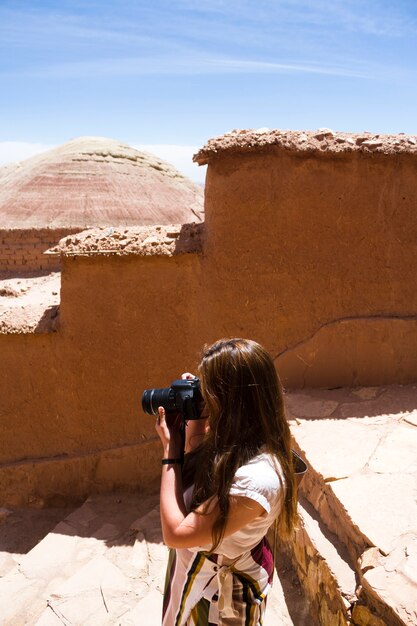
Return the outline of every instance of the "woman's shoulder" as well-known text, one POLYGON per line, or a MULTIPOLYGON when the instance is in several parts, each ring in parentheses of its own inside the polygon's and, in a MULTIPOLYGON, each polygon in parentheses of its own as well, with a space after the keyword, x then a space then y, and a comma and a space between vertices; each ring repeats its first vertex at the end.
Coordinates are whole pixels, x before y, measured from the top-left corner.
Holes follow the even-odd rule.
POLYGON ((260 503, 268 514, 271 510, 271 508, 279 502, 284 484, 280 465, 278 460, 274 455, 263 452, 261 452, 239 468, 236 472, 230 490, 230 495, 241 496, 246 496, 260 503))
POLYGON ((283 476, 280 464, 278 459, 275 455, 264 452, 261 452, 239 468, 236 472, 233 481, 233 485, 244 485, 260 491, 269 493, 279 491, 283 484, 283 476))

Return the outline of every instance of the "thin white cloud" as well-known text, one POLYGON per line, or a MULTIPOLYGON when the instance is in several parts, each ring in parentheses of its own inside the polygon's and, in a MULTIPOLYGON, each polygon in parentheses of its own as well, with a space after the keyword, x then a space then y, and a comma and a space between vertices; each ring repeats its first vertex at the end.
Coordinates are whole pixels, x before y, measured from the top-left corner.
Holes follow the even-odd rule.
POLYGON ((6 44, 25 48, 29 44, 48 49, 55 46, 57 41, 61 41, 64 45, 70 47, 75 44, 87 43, 89 48, 95 46, 100 41, 104 44, 123 44, 123 47, 130 44, 149 46, 165 44, 163 39, 156 34, 148 34, 135 31, 131 23, 121 20, 110 24, 108 20, 98 19, 98 26, 92 26, 90 21, 85 20, 81 16, 54 12, 49 13, 44 11, 34 10, 30 11, 2 11, 0 6, 0 32, 2 45, 6 44))
POLYGON ((49 144, 24 142, 12 141, 0 142, 0 166, 21 161, 51 149, 53 146, 49 144))
MULTIPOLYGON (((143 144, 139 145, 133 145, 136 149, 150 152, 171 164, 183 174, 198 184, 204 184, 206 167, 200 167, 192 162, 192 156, 198 151, 199 147, 195 146, 164 144, 143 144)), ((56 146, 41 143, 19 142, 7 141, 9 142, 0 142, 0 166, 8 165, 12 163, 19 162, 48 150, 56 146)))
MULTIPOLYGON (((119 58, 109 58, 56 64, 13 72, 14 77, 18 74, 42 77, 73 78, 84 78, 102 76, 141 76, 164 75, 210 75, 245 74, 279 74, 285 73, 330 75, 335 76, 359 78, 371 78, 377 75, 376 68, 372 70, 364 66, 350 67, 331 65, 327 63, 299 63, 241 59, 234 58, 202 57, 195 55, 191 57, 157 58, 141 57, 119 58)), ((11 72, 2 72, 3 77, 11 72)))
POLYGON ((394 3, 381 0, 307 0, 257 0, 255 8, 252 0, 241 0, 237 2, 218 0, 207 0, 203 3, 199 0, 177 0, 178 5, 201 16, 216 15, 220 17, 223 22, 228 19, 250 20, 255 27, 264 22, 267 29, 279 30, 285 32, 296 24, 298 29, 310 26, 330 29, 335 27, 341 30, 372 35, 398 37, 416 32, 417 26, 416 14, 410 15, 410 4, 400 0, 394 3))
POLYGON ((225 73, 232 72, 253 73, 279 73, 283 72, 296 73, 329 74, 328 75, 359 77, 365 78, 367 75, 365 71, 351 69, 343 67, 333 66, 325 64, 291 63, 284 63, 264 61, 224 59, 220 61, 220 65, 225 73))

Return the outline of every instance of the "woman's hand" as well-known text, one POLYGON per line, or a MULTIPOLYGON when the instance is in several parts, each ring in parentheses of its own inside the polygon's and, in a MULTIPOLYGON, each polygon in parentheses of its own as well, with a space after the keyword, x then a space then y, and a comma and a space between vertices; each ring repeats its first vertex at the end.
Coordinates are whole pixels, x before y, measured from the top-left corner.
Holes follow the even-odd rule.
POLYGON ((195 375, 192 374, 188 372, 181 374, 181 379, 184 380, 188 380, 196 378, 195 375))
POLYGON ((168 425, 166 419, 166 413, 164 407, 158 407, 158 414, 155 426, 155 428, 161 440, 163 448, 163 453, 165 458, 177 458, 182 454, 181 445, 181 436, 177 422, 169 426, 168 425))
MULTIPOLYGON (((205 436, 207 428, 207 418, 208 416, 205 410, 204 404, 201 411, 201 419, 192 420, 187 423, 185 446, 185 452, 190 453, 200 445, 205 436)), ((182 380, 190 380, 196 378, 192 373, 186 372, 181 375, 182 380)))
MULTIPOLYGON (((182 446, 181 436, 179 432, 180 423, 182 418, 181 414, 169 414, 167 419, 166 413, 164 407, 158 407, 158 414, 155 428, 161 440, 164 456, 168 458, 178 458, 182 452, 181 446, 182 446)), ((197 420, 188 423, 186 438, 186 443, 185 447, 187 452, 198 444, 204 434, 204 425, 201 425, 201 420, 197 420), (189 438, 193 438, 195 442, 193 446, 189 445, 189 438)), ((196 376, 189 372, 186 372, 181 375, 181 380, 192 380, 196 376)))

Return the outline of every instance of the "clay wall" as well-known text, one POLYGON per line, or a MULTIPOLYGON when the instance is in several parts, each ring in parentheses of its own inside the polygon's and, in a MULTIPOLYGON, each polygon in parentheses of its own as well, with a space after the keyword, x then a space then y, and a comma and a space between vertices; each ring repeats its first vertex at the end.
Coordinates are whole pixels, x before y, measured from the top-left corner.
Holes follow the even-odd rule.
POLYGON ((167 385, 183 371, 195 369, 202 345, 223 336, 246 336, 260 341, 271 351, 286 387, 375 385, 416 382, 417 326, 417 271, 416 156, 408 153, 376 154, 354 151, 350 153, 314 153, 274 148, 268 151, 219 152, 209 163, 205 194, 206 223, 196 231, 160 226, 137 235, 117 229, 67 238, 62 245, 62 287, 59 320, 52 333, 0 335, 0 488, 3 504, 59 502, 119 486, 155 490, 159 475, 159 444, 154 434, 154 419, 139 410, 142 389, 167 385))
POLYGON ((346 154, 308 154, 277 149, 267 153, 222 154, 209 162, 205 196, 206 240, 202 271, 204 278, 204 307, 209 341, 219 336, 241 335, 253 337, 268 347, 287 387, 319 386, 324 387, 404 383, 416 380, 417 329, 417 217, 415 212, 417 193, 416 177, 417 159, 414 154, 367 154, 355 152, 346 154))
POLYGON ((160 467, 159 442, 155 438, 154 417, 142 415, 141 396, 145 388, 166 386, 198 360, 200 345, 198 310, 195 306, 197 286, 200 282, 200 256, 194 252, 172 256, 157 250, 151 240, 149 255, 127 255, 63 256, 61 304, 58 328, 55 333, 0 335, 0 434, 2 442, 0 449, 0 501, 4 504, 41 506, 46 503, 57 505, 85 497, 91 492, 122 487, 152 491, 156 490, 160 467))
POLYGON ((80 229, 63 228, 56 229, 42 228, 34 228, 30 229, 7 229, 0 230, 0 273, 10 273, 46 271, 58 271, 60 266, 59 261, 59 257, 54 257, 43 254, 45 251, 54 246, 65 236, 75 232, 79 232, 80 229))

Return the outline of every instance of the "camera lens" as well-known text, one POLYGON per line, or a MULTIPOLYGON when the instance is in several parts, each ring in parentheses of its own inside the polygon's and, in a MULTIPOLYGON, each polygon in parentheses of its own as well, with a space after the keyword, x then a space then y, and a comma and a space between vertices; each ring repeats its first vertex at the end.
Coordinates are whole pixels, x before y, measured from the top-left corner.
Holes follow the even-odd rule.
POLYGON ((144 391, 142 397, 142 408, 145 413, 152 415, 157 415, 159 406, 164 407, 167 412, 172 411, 175 407, 175 394, 171 388, 162 388, 160 389, 149 389, 144 391))

